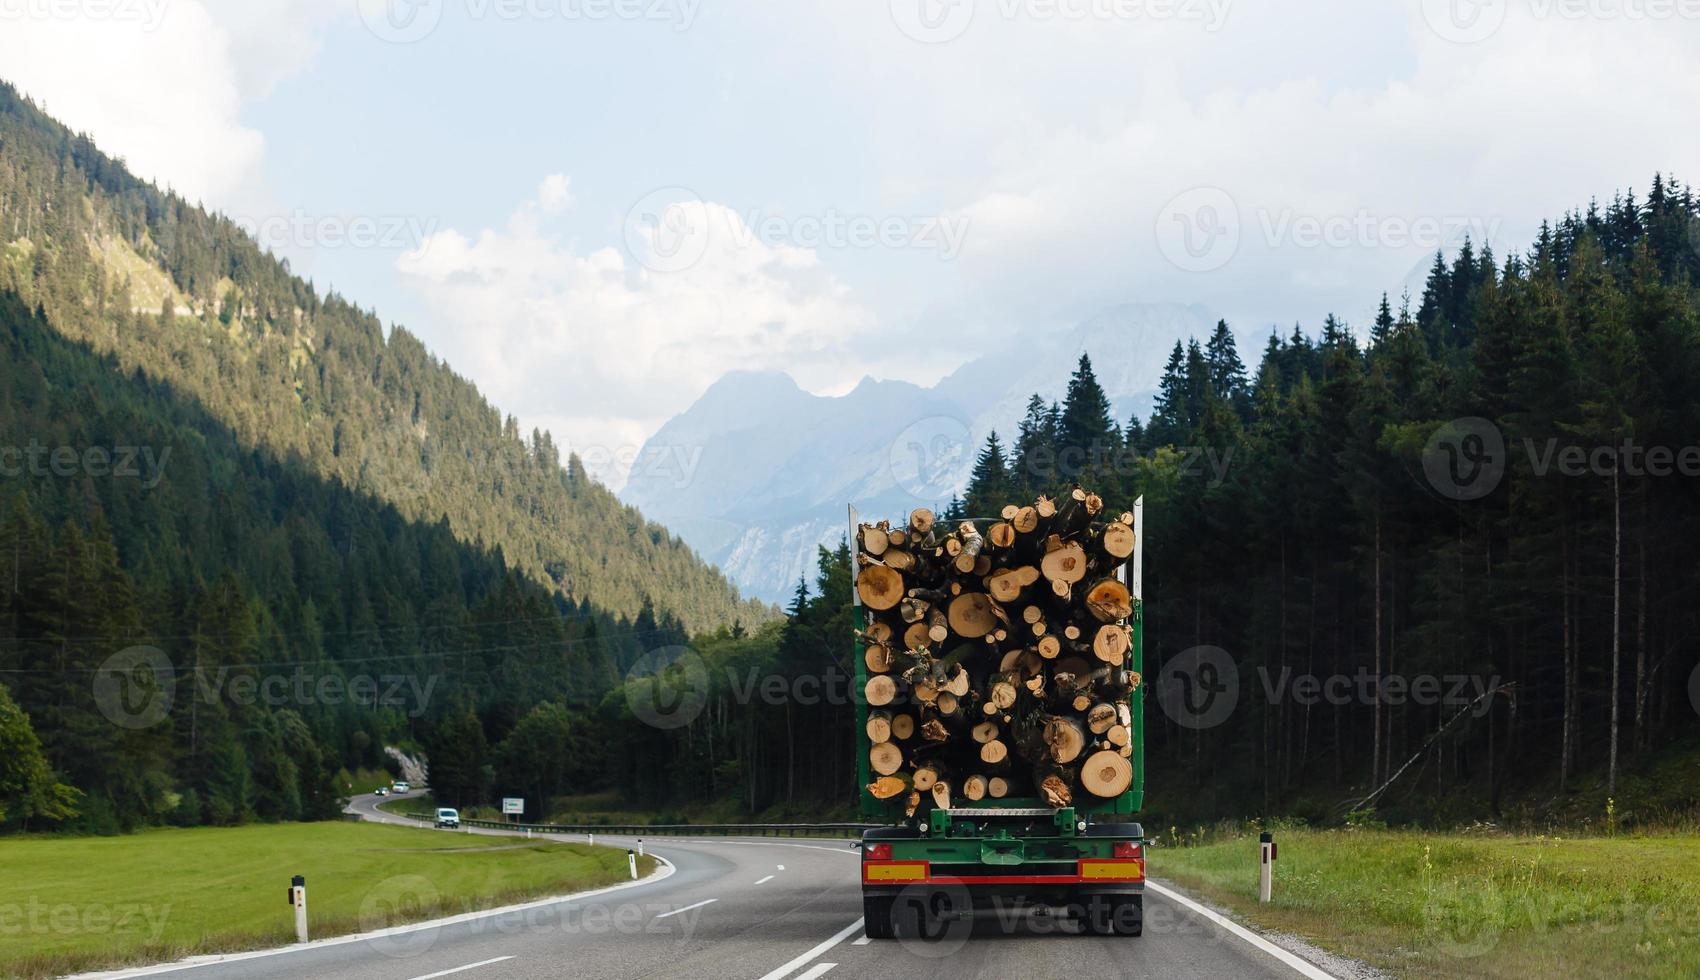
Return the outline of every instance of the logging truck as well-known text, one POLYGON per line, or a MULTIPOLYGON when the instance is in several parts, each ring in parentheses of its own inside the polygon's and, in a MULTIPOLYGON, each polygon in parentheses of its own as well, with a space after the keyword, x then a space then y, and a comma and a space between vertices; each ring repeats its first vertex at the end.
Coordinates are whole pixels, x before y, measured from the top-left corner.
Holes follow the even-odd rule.
POLYGON ((937 939, 981 909, 1022 909, 1077 917, 1091 934, 1139 936, 1143 920, 1144 833, 1136 818, 1143 800, 1142 583, 1142 498, 1128 511, 1111 518, 1097 497, 1077 487, 1063 497, 1007 506, 999 518, 938 526, 931 511, 915 510, 901 523, 862 524, 852 507, 849 527, 856 546, 853 585, 858 778, 862 818, 880 825, 865 831, 860 842, 865 931, 872 939, 937 939))

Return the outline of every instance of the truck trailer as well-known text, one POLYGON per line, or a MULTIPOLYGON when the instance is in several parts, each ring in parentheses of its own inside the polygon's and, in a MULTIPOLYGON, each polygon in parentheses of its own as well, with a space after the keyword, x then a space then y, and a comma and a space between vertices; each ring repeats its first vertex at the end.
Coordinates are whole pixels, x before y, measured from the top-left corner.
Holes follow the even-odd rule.
MULTIPOLYGON (((946 791, 947 803, 939 806, 925 794, 909 792, 881 799, 873 792, 879 773, 871 770, 870 754, 878 754, 869 732, 870 706, 866 697, 857 698, 857 755, 860 811, 865 821, 881 824, 864 832, 860 842, 865 931, 871 939, 938 939, 955 921, 972 920, 975 911, 1016 909, 1079 917, 1085 930, 1095 934, 1137 936, 1143 931, 1144 831, 1138 820, 1144 790, 1142 657, 1143 635, 1142 583, 1143 501, 1140 497, 1129 512, 1133 532, 1132 551, 1114 572, 1131 602, 1125 618, 1116 621, 1129 636, 1122 665, 1133 680, 1121 702, 1128 743, 1119 754, 1132 766, 1127 788, 1110 799, 1078 791, 1062 806, 1056 794, 1040 795, 1029 780, 1026 795, 995 798, 978 791, 974 800, 946 791)), ((871 563, 853 565, 856 691, 867 690, 871 675, 866 655, 875 614, 864 600, 860 579, 871 563)), ((853 542, 863 530, 852 507, 849 524, 853 542)), ((962 535, 998 533, 984 522, 962 535)), ((1031 639, 1020 633, 999 645, 1005 649, 1031 639)), ((908 772, 895 774, 910 788, 908 772)))

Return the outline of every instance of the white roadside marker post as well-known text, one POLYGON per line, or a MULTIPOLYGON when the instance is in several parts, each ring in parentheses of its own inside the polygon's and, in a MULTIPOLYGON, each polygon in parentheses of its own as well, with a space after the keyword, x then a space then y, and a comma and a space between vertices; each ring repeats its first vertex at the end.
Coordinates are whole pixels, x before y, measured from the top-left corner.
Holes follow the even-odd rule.
POLYGON ((588 836, 588 845, 594 847, 594 833, 590 833, 588 836))
POLYGON ((307 905, 305 881, 304 876, 297 875, 292 877, 292 882, 289 891, 289 902, 294 910, 296 932, 298 943, 308 943, 307 905))
POLYGON ((1276 849, 1270 832, 1263 832, 1260 836, 1260 856, 1259 901, 1266 904, 1271 901, 1272 887, 1272 866, 1275 859, 1276 849))
POLYGON ((636 880, 638 877, 637 871, 636 856, 634 850, 628 849, 628 860, 631 880, 636 880))

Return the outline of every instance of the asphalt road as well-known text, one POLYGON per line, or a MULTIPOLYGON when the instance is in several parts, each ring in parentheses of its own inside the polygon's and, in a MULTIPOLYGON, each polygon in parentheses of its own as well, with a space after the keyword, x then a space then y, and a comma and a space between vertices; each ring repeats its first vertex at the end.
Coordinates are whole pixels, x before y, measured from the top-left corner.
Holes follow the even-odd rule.
MULTIPOLYGON (((956 925, 937 943, 870 941, 863 937, 856 851, 848 841, 645 839, 646 850, 671 864, 672 873, 599 894, 533 904, 518 911, 465 917, 423 929, 291 949, 254 957, 169 969, 154 975, 211 980, 294 980, 305 977, 333 980, 515 980, 556 977, 595 980, 658 977, 782 980, 918 977, 933 980, 1074 977, 1085 978, 1152 977, 1167 980, 1298 977, 1301 973, 1207 918, 1162 895, 1147 892, 1145 931, 1140 938, 1087 936, 1067 918, 1041 915, 982 916, 956 925)), ((376 797, 358 797, 349 808, 369 819, 414 823, 375 811, 376 797)))

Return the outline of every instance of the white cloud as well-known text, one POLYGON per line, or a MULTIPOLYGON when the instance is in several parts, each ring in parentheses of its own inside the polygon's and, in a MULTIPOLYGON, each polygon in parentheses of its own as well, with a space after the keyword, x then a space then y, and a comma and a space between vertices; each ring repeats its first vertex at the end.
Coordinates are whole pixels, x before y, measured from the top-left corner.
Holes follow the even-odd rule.
POLYGON ((528 425, 547 424, 565 447, 615 464, 597 474, 616 487, 625 479, 618 460, 629 459, 645 438, 726 372, 736 369, 785 369, 806 385, 830 389, 854 377, 859 364, 850 350, 873 320, 811 250, 763 243, 729 207, 687 198, 661 207, 694 231, 687 262, 668 262, 677 255, 655 236, 667 234, 635 214, 627 236, 636 254, 609 245, 582 250, 551 233, 539 219, 566 189, 563 177, 545 179, 536 198, 519 205, 504 227, 469 235, 453 229, 438 232, 399 260, 398 268, 434 311, 431 345, 528 425))
POLYGON ((279 80, 303 68, 317 51, 320 28, 341 10, 332 0, 282 5, 239 0, 117 0, 84 8, 42 0, 0 1, 0 73, 72 129, 91 133, 104 151, 122 157, 134 172, 208 204, 227 205, 241 195, 256 195, 265 151, 264 136, 241 119, 244 102, 265 95, 279 80))

